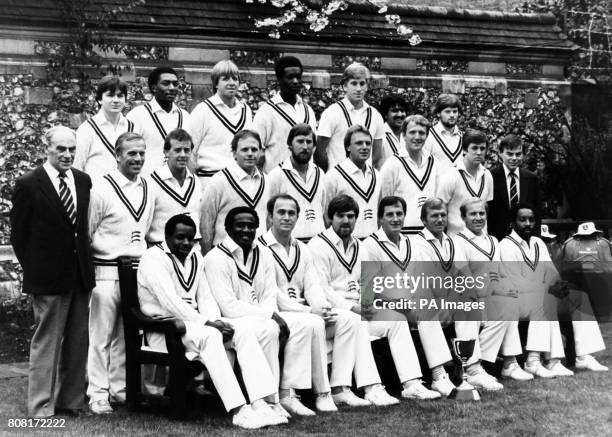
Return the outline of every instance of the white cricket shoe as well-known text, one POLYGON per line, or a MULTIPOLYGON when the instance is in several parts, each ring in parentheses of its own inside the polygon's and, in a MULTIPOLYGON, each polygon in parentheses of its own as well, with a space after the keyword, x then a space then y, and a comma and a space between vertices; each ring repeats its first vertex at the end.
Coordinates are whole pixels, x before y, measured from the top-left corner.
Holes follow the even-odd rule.
POLYGON ((439 392, 443 397, 448 397, 452 391, 456 388, 454 384, 449 380, 448 374, 445 374, 439 378, 433 381, 431 386, 432 390, 439 392))
POLYGON ((525 371, 516 363, 512 363, 509 367, 503 368, 501 374, 502 378, 520 381, 534 380, 534 375, 525 371))
POLYGON ((581 358, 576 358, 576 366, 575 366, 577 370, 585 370, 597 372, 601 372, 609 370, 607 366, 601 364, 591 355, 587 355, 581 358))
POLYGON ((545 367, 554 374, 554 375, 559 377, 572 376, 574 375, 574 372, 566 368, 561 362, 557 361, 553 364, 550 364, 545 367))
POLYGON ((531 374, 535 377, 542 378, 554 378, 556 375, 551 371, 542 365, 540 361, 536 361, 532 363, 525 363, 524 369, 526 372, 531 374))
POLYGON ((302 404, 300 400, 297 396, 289 396, 280 399, 280 404, 288 413, 297 415, 302 416, 312 416, 316 415, 316 413, 302 404))
POLYGON ((329 393, 318 394, 315 401, 315 405, 317 410, 323 412, 337 412, 338 410, 335 404, 331 394, 329 393))
POLYGON ((389 395, 385 389, 383 385, 377 384, 368 390, 365 395, 365 399, 375 406, 388 406, 398 404, 400 401, 396 398, 389 395))
POLYGON ((497 381, 494 377, 490 375, 485 372, 482 372, 475 375, 470 376, 469 374, 467 377, 467 382, 476 388, 481 389, 487 391, 498 391, 503 389, 503 385, 497 381))
POLYGON ((434 390, 429 390, 423 385, 422 381, 417 381, 419 382, 414 383, 407 388, 403 389, 401 394, 402 398, 410 399, 427 400, 437 399, 441 397, 440 393, 434 390))
POLYGON ((360 407, 372 405, 370 404, 372 403, 367 400, 360 398, 353 393, 350 389, 346 389, 340 393, 332 394, 333 401, 337 405, 346 405, 350 407, 360 407))

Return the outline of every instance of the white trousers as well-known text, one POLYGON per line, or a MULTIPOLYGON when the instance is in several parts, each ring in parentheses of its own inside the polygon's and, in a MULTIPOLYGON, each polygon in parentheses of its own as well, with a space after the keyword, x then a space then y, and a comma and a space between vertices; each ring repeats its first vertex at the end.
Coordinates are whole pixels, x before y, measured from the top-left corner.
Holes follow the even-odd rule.
POLYGON ((419 336, 429 368, 433 368, 437 366, 442 365, 452 360, 452 357, 447 344, 446 339, 439 321, 419 321, 417 325, 419 336))
POLYGON ((397 312, 390 310, 380 310, 375 314, 373 319, 367 322, 370 335, 381 337, 387 337, 397 373, 402 383, 413 379, 420 378, 422 375, 418 358, 411 335, 409 326, 405 316, 397 312))
POLYGON ((125 401, 125 349, 124 332, 120 308, 119 280, 97 280, 96 285, 92 291, 90 301, 89 326, 89 342, 87 366, 88 385, 87 392, 91 402, 103 400, 110 400, 125 401))
POLYGON ((336 313, 335 323, 330 324, 325 327, 327 342, 331 351, 331 368, 330 385, 333 387, 352 386, 352 375, 357 357, 357 340, 360 333, 360 327, 361 319, 359 315, 351 311, 339 309, 333 309, 332 312, 336 313))
POLYGON ((325 393, 330 391, 330 385, 327 373, 327 352, 325 323, 321 317, 312 313, 289 312, 280 312, 279 314, 286 322, 289 328, 290 334, 284 350, 284 363, 280 380, 280 389, 305 389, 312 388, 315 393, 325 393))

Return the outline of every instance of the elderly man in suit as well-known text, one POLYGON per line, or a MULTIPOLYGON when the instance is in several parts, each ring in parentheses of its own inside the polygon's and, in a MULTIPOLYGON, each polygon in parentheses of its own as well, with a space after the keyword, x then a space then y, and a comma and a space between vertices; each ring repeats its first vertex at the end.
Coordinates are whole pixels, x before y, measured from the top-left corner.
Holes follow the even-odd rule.
MULTIPOLYGON (((503 137, 499 145, 499 153, 503 164, 492 171, 494 189, 493 198, 488 204, 489 211, 488 226, 488 232, 500 241, 511 232, 511 208, 520 202, 531 205, 535 208, 535 216, 541 217, 540 211, 541 203, 538 178, 535 174, 520 167, 523 160, 523 141, 519 136, 511 134, 503 137)), ((540 222, 539 218, 534 229, 540 230, 540 222)))
POLYGON ((91 180, 86 174, 72 168, 76 146, 75 132, 66 127, 56 126, 47 131, 44 138, 47 146, 47 162, 17 180, 13 196, 13 207, 10 214, 11 230, 11 242, 24 273, 23 292, 31 294, 36 325, 30 348, 27 412, 30 417, 47 417, 63 413, 74 414, 86 407, 86 365, 88 345, 88 294, 94 285, 94 276, 88 236, 87 214, 90 196, 91 180))

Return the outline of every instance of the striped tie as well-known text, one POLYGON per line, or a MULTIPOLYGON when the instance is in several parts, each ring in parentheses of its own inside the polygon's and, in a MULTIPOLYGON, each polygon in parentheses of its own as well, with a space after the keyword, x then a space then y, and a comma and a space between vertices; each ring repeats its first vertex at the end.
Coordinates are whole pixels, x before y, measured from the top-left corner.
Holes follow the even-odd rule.
POLYGON ((518 193, 516 181, 517 176, 516 175, 514 171, 509 172, 510 180, 510 206, 511 208, 515 206, 518 202, 518 193))
POLYGON ((59 173, 59 187, 60 199, 73 226, 76 222, 76 213, 75 206, 72 195, 69 189, 65 180, 67 174, 63 173, 59 173))

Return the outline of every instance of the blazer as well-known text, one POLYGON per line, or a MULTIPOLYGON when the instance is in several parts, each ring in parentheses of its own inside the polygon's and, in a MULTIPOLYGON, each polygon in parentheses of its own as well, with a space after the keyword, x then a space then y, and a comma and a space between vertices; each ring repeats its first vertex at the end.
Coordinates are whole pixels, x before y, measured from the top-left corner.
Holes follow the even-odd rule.
POLYGON ((45 169, 41 166, 33 171, 17 179, 12 198, 13 206, 10 213, 11 235, 11 242, 18 260, 23 268, 23 292, 33 294, 61 294, 76 288, 89 292, 95 284, 93 263, 88 231, 88 210, 92 183, 89 175, 72 168, 76 191, 76 223, 74 227, 45 169))
MULTIPOLYGON (((488 204, 489 209, 488 213, 487 228, 489 233, 500 240, 510 233, 511 219, 507 183, 503 165, 500 165, 491 171, 493 177, 494 193, 494 197, 488 204)), ((534 235, 540 235, 541 211, 541 203, 539 182, 537 176, 533 173, 520 167, 519 172, 519 202, 528 204, 535 208, 536 220, 536 226, 534 229, 534 235)))

